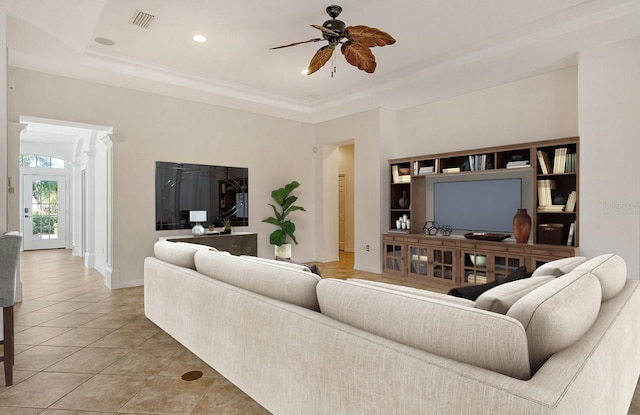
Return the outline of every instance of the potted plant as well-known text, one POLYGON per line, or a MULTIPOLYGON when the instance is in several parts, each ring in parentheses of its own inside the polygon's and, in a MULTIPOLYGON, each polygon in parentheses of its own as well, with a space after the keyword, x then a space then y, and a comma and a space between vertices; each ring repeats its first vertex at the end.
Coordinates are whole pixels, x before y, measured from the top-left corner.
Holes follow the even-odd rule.
POLYGON ((274 216, 263 219, 263 222, 269 223, 279 227, 270 234, 270 243, 275 246, 275 251, 276 257, 291 258, 291 244, 286 241, 288 237, 296 244, 298 244, 297 240, 294 235, 296 228, 294 223, 288 219, 289 214, 297 210, 306 211, 306 209, 300 206, 294 205, 298 198, 290 193, 301 185, 295 180, 288 184, 271 192, 271 196, 276 202, 278 206, 269 203, 273 210, 274 216))

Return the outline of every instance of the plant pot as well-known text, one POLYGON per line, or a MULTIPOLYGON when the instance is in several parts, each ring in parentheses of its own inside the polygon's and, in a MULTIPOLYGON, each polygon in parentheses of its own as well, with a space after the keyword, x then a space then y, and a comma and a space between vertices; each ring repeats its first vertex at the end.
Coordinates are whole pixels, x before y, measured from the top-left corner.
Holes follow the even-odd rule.
POLYGON ((286 243, 279 246, 278 245, 274 245, 275 251, 275 256, 278 257, 288 259, 292 258, 291 257, 291 247, 292 247, 290 243, 286 243))

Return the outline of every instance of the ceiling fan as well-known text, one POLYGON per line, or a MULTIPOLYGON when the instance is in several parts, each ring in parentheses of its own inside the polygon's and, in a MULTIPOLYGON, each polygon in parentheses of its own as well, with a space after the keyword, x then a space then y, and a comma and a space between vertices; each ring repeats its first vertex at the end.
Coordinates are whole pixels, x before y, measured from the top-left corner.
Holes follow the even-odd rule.
POLYGON ((324 22, 322 26, 312 24, 311 26, 321 31, 323 38, 315 38, 303 41, 271 48, 272 49, 279 49, 306 43, 318 42, 326 39, 329 43, 318 50, 309 64, 307 75, 311 75, 321 68, 332 57, 334 49, 341 44, 341 51, 348 63, 368 73, 373 73, 376 68, 376 61, 370 47, 392 45, 397 41, 387 33, 376 28, 360 25, 347 27, 343 21, 336 19, 342 11, 341 6, 331 5, 325 9, 331 19, 324 22))

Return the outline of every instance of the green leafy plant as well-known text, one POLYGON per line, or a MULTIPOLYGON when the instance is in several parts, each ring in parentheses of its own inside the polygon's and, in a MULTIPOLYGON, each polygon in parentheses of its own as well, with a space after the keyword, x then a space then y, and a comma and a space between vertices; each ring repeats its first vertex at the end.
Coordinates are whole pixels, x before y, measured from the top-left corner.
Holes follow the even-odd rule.
POLYGON ((290 193, 301 185, 295 180, 281 188, 272 191, 271 196, 277 202, 278 206, 269 203, 274 212, 274 216, 263 219, 263 222, 273 224, 279 228, 270 234, 270 244, 280 246, 286 243, 287 235, 296 245, 298 243, 294 235, 296 228, 294 223, 287 219, 290 213, 298 210, 303 211, 307 210, 300 206, 294 205, 298 198, 290 193))

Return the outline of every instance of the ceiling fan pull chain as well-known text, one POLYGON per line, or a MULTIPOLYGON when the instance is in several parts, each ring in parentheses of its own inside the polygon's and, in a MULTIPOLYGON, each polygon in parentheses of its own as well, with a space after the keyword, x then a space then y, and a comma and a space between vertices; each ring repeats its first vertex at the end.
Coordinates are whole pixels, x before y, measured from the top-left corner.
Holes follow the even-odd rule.
POLYGON ((333 78, 335 73, 336 73, 335 55, 336 54, 333 54, 332 57, 332 66, 333 68, 331 72, 331 77, 333 78))

